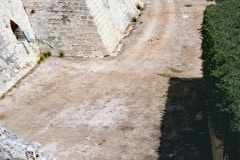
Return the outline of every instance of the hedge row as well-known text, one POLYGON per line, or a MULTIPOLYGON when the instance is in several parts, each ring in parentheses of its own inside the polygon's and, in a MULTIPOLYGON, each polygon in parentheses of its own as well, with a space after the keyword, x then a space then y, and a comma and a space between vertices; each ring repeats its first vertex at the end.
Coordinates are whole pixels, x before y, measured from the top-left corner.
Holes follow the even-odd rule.
POLYGON ((239 159, 240 147, 239 148, 240 140, 240 0, 232 0, 214 5, 208 6, 204 14, 204 19, 202 32, 203 40, 202 46, 203 52, 202 58, 203 60, 203 66, 204 84, 206 95, 206 101, 210 124, 215 131, 218 138, 222 139, 224 143, 224 147, 229 158, 235 160, 239 159))

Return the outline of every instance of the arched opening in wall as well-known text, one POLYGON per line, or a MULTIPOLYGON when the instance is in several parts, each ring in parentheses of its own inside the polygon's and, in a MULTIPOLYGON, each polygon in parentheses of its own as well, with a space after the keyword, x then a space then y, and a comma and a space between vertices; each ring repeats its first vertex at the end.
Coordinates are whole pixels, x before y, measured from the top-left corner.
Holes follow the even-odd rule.
POLYGON ((12 31, 15 36, 17 40, 25 40, 25 38, 18 24, 11 20, 10 19, 10 24, 12 31))

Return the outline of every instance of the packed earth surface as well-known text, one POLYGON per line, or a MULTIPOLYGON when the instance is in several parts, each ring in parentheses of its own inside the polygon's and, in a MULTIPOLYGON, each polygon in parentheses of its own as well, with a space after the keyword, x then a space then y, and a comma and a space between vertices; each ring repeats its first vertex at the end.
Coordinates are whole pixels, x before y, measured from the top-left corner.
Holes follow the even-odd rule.
POLYGON ((29 141, 37 141, 47 150, 51 152, 60 160, 82 160, 86 159, 97 160, 113 160, 124 159, 128 160, 181 159, 202 159, 207 160, 210 152, 207 125, 205 121, 201 78, 202 74, 201 67, 201 25, 205 7, 211 3, 204 0, 144 0, 145 8, 137 22, 131 24, 134 30, 121 42, 123 45, 122 50, 116 58, 110 56, 102 58, 51 57, 39 65, 0 100, 0 123, 16 135, 29 141))

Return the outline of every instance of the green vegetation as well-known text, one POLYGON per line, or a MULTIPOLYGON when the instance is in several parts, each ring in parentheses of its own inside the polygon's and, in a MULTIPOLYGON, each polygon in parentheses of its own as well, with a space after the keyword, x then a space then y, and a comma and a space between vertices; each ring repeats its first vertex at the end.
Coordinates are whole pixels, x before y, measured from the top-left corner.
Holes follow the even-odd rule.
POLYGON ((39 60, 36 62, 39 64, 47 58, 52 56, 50 55, 52 55, 50 51, 45 51, 47 52, 41 52, 39 56, 39 60))
POLYGON ((184 71, 180 70, 173 68, 167 68, 170 70, 175 73, 182 73, 184 71))
POLYGON ((229 159, 239 159, 240 153, 240 77, 240 0, 229 0, 231 1, 226 1, 217 5, 210 5, 205 12, 202 32, 203 38, 202 49, 203 47, 203 56, 202 54, 203 62, 204 85, 206 96, 206 103, 208 111, 210 125, 214 130, 218 138, 224 141, 224 148, 229 159))
POLYGON ((44 56, 40 55, 39 60, 37 62, 39 65, 43 60, 44 62, 45 57, 44 59, 44 56))
POLYGON ((163 73, 158 73, 159 76, 166 78, 174 78, 174 76, 169 74, 163 73))
MULTIPOLYGON (((138 19, 136 19, 142 15, 142 12, 139 13, 139 14, 131 18, 133 19, 130 21, 134 22, 137 22, 138 19)), ((141 4, 137 3, 139 4, 136 4, 136 8, 140 11, 143 11, 144 9, 144 8, 141 4)))
POLYGON ((132 22, 137 22, 137 18, 135 16, 133 17, 132 18, 132 22))
POLYGON ((43 54, 45 58, 47 58, 51 56, 51 52, 49 51, 45 52, 43 54))
POLYGON ((186 6, 184 7, 192 7, 193 5, 189 3, 184 5, 186 6))
POLYGON ((141 11, 145 10, 144 9, 144 7, 138 3, 137 5, 136 3, 136 8, 141 11))
POLYGON ((59 53, 59 57, 63 58, 65 54, 64 51, 60 50, 59 53))

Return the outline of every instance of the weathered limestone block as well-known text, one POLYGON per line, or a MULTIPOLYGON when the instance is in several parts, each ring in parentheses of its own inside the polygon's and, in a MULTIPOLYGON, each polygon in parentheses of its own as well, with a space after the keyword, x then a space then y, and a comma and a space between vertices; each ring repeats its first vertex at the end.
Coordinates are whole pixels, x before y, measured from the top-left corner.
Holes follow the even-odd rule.
POLYGON ((15 135, 10 132, 6 130, 1 126, 0 127, 0 159, 3 160, 56 160, 51 153, 47 152, 45 152, 41 149, 41 145, 40 144, 36 142, 32 143, 27 142, 22 139, 17 138, 16 135, 15 135))
POLYGON ((0 29, 1 27, 0 34, 0 97, 4 93, 9 89, 37 63, 37 57, 39 53, 39 49, 34 41, 35 37, 27 16, 24 10, 21 0, 5 0, 0 2, 0 29), (28 42, 26 38, 23 35, 22 31, 25 31, 29 38, 33 40, 32 42, 28 42))
POLYGON ((34 0, 23 0, 23 2, 33 28, 36 33, 39 42, 40 50, 50 50, 56 53, 60 50, 64 51, 66 55, 70 56, 93 57, 101 57, 112 53, 116 50, 117 45, 124 36, 126 29, 134 15, 138 13, 135 4, 139 0, 120 0, 122 1, 114 0, 73 0, 69 1, 63 0, 50 0, 46 1, 34 0))

